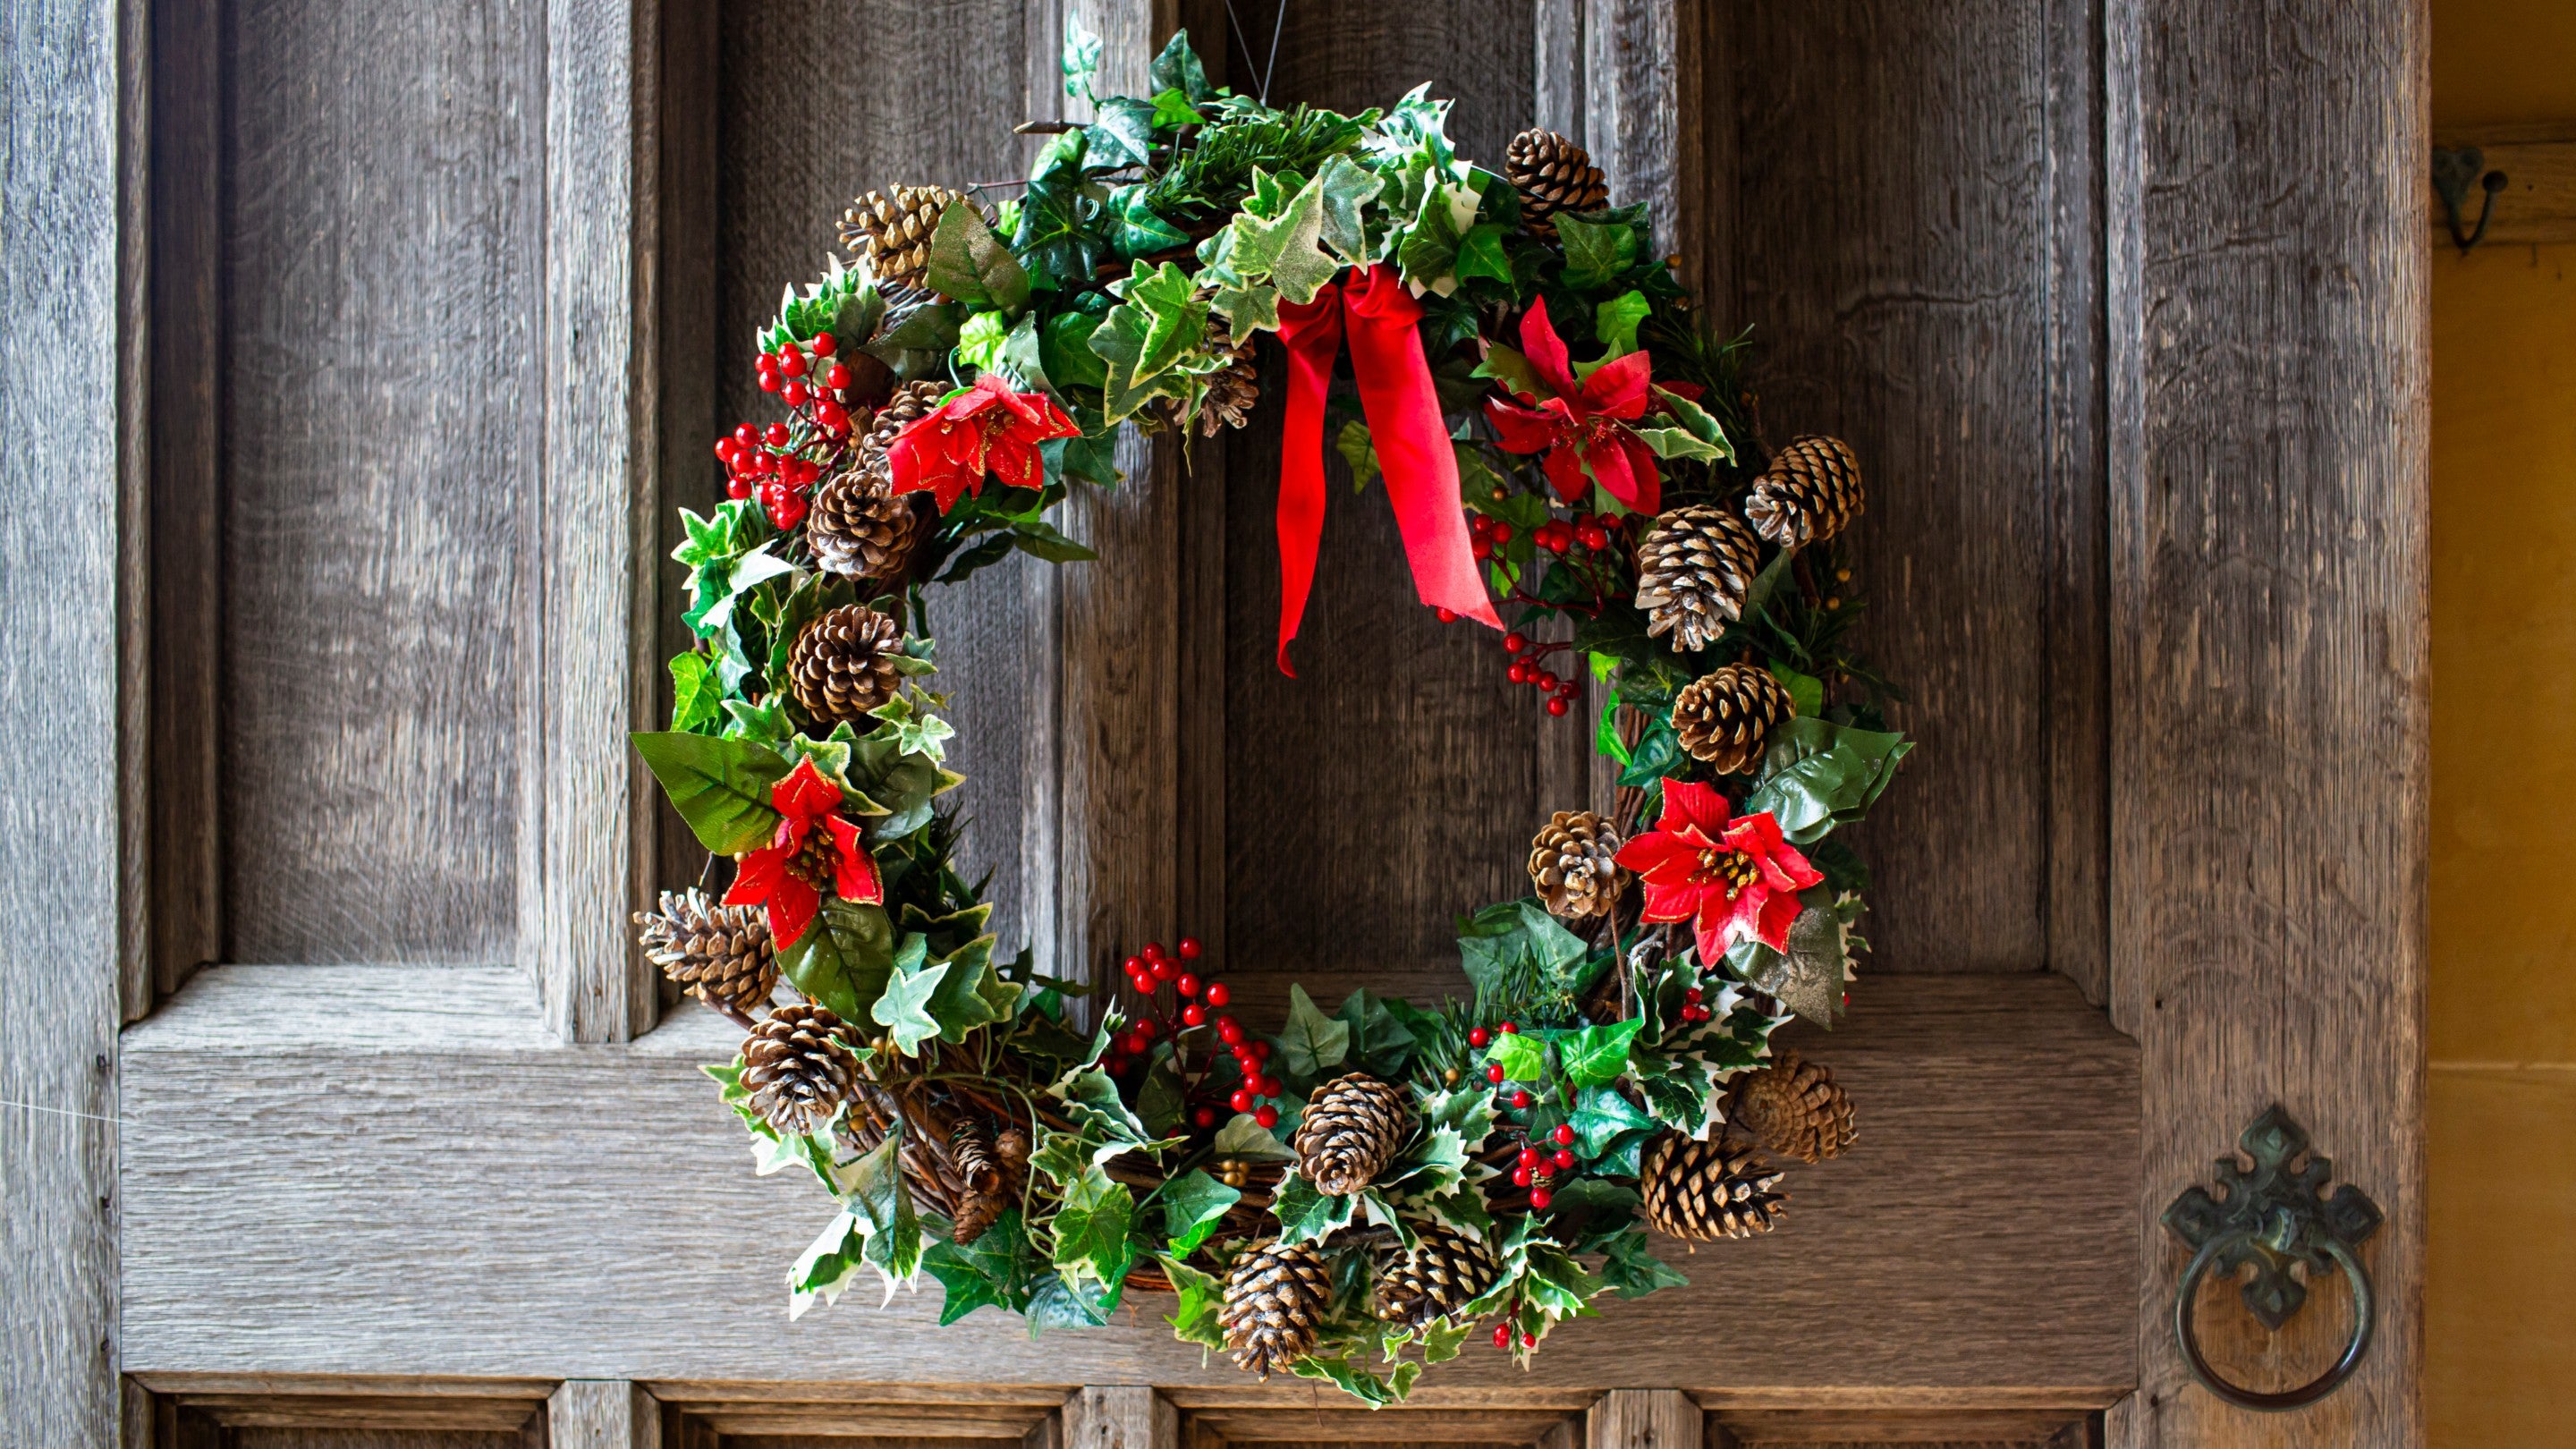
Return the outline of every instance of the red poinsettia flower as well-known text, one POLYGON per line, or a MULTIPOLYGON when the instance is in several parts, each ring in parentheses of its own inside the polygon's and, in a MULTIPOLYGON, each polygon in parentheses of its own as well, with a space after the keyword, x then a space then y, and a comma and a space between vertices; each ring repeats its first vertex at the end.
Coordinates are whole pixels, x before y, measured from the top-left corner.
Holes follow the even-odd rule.
POLYGON ((866 903, 882 902, 882 886, 871 854, 861 845, 858 825, 837 813, 843 793, 807 758, 772 788, 772 804, 782 815, 771 844, 742 857, 735 880, 723 899, 726 905, 765 905, 774 942, 782 951, 803 936, 818 910, 824 887, 842 899, 866 903))
POLYGON ((987 371, 970 387, 904 429, 887 449, 892 491, 932 491, 942 514, 951 510, 962 494, 979 492, 988 472, 1010 487, 1037 488, 1044 470, 1036 445, 1046 440, 1077 435, 1079 428, 1052 399, 1040 392, 1016 393, 998 373, 987 371))
POLYGON ((1713 963, 1732 943, 1750 936, 1775 949, 1785 949, 1789 928, 1802 908, 1796 893, 1824 879, 1785 838, 1770 812, 1730 818, 1729 801, 1707 783, 1666 781, 1662 815, 1655 829, 1630 841, 1615 855, 1618 863, 1639 875, 1644 891, 1643 918, 1649 921, 1692 921, 1700 959, 1713 963))
MULTIPOLYGON (((1629 510, 1650 516, 1660 511, 1660 476, 1654 452, 1627 424, 1645 415, 1652 400, 1651 362, 1644 350, 1632 351, 1598 366, 1578 383, 1566 347, 1553 327, 1541 298, 1525 314, 1519 330, 1523 353, 1545 394, 1506 381, 1505 387, 1530 405, 1521 407, 1498 397, 1487 400, 1486 411, 1505 450, 1522 454, 1546 453, 1542 470, 1568 505, 1579 505, 1594 480, 1629 510)), ((1697 387, 1668 382, 1666 390, 1695 398, 1697 387)))

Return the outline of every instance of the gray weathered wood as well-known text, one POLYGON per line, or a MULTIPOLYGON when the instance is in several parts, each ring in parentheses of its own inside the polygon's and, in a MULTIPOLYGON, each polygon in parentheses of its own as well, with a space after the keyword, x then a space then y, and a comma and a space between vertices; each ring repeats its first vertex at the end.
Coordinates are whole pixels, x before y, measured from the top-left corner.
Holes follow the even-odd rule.
POLYGON ((1611 1389, 1587 1413, 1586 1442, 1588 1449, 1699 1449, 1705 1436, 1703 1410, 1688 1394, 1668 1389, 1611 1389))
POLYGON ((1582 140, 1610 181, 1613 204, 1649 203, 1654 209, 1657 244, 1667 250, 1698 243, 1695 209, 1684 201, 1699 160, 1696 138, 1699 109, 1683 91, 1694 84, 1697 66, 1682 42, 1695 31, 1692 7, 1680 0, 1582 0, 1582 140))
MULTIPOLYGON (((2114 1020, 2142 1044, 2145 1167, 2131 1216, 2146 1270, 2137 1312, 2142 1386, 2122 1425, 2126 1444, 2417 1443, 2422 1349, 2427 507, 2426 300, 2420 200, 2426 143, 2424 5, 2406 0, 2328 7, 2187 3, 2112 9, 2114 152, 2126 152, 2111 210, 2133 231, 2113 252, 2113 335, 2135 326, 2118 386, 2109 520, 2112 606, 2111 1001, 2114 1020), (2166 1324, 2181 1257, 2154 1215, 2275 1101, 2310 1130, 2316 1148, 2388 1213, 2366 1251, 2384 1317, 2355 1378, 2313 1410, 2273 1417, 2230 1410, 2187 1382, 2166 1324)), ((2220 1366, 2276 1386, 2330 1361, 2335 1313, 2314 1307, 2274 1340, 2212 1305, 2220 1366)))
POLYGON ((126 506, 119 384, 132 378, 123 356, 119 182, 120 6, 111 0, 13 4, 0 19, 0 131, 10 163, 0 175, 0 425, 12 443, 0 456, 0 511, 14 523, 0 535, 0 671, 0 728, 13 743, 0 767, 12 843, 0 872, 0 894, 16 920, 0 962, 0 1345, 0 1443, 108 1449, 121 1439, 115 1241, 115 1043, 122 1007, 124 838, 119 763, 128 758, 120 702, 120 517, 126 506))
POLYGON ((1063 1449, 1177 1449, 1179 1441, 1179 1415, 1174 1405, 1149 1386, 1083 1387, 1065 1401, 1060 1417, 1063 1449))
POLYGON ((115 106, 118 281, 115 362, 117 512, 114 530, 116 557, 118 913, 120 1015, 129 1021, 147 1014, 154 999, 150 897, 152 715, 151 710, 152 612, 149 541, 151 536, 151 329, 153 298, 150 265, 153 28, 149 0, 117 0, 117 84, 115 106))
POLYGON ((657 1401, 640 1385, 622 1380, 567 1380, 551 1394, 547 1406, 547 1449, 662 1449, 662 1414, 657 1401))
POLYGON ((658 1020, 657 974, 633 944, 626 917, 651 897, 657 812, 650 782, 626 739, 633 729, 655 727, 659 511, 658 354, 659 0, 552 0, 547 4, 542 508, 535 513, 531 589, 522 629, 522 788, 518 793, 518 959, 532 965, 547 1026, 564 1041, 628 1041, 658 1020))
POLYGON ((508 960, 518 939, 514 877, 520 781, 518 678, 538 662, 518 641, 529 530, 543 508, 540 337, 544 232, 542 7, 473 3, 378 10, 302 0, 254 0, 229 8, 224 357, 221 756, 227 958, 260 962, 508 960))
MULTIPOLYGON (((527 1017, 525 978, 507 970, 468 974, 470 990, 355 968, 256 974, 234 966, 204 972, 126 1039, 124 1334, 134 1372, 527 1375, 894 1385, 1144 1383, 1277 1397, 1312 1387, 1258 1383, 1172 1339, 1151 1297, 1113 1328, 1029 1339, 1017 1320, 980 1312, 928 1339, 940 1296, 934 1287, 876 1310, 870 1288, 791 1324, 778 1274, 830 1215, 811 1183, 753 1176, 743 1138, 695 1067, 732 1054, 735 1031, 703 1010, 680 1015, 632 1045, 555 1048, 527 1017), (457 998, 486 991, 500 998, 469 1015, 457 998), (344 1005, 375 980, 371 1014, 344 1005), (433 999, 459 1014, 442 1023, 421 1011, 433 999)), ((2075 1408, 2107 1403, 2133 1381, 2135 1057, 2066 983, 2041 978, 1880 979, 1834 1035, 1798 1043, 1831 1064, 1862 1105, 1862 1139, 1844 1160, 1790 1172, 1791 1207, 1772 1237, 1666 1253, 1695 1283, 1560 1330, 1526 1377, 1491 1352, 1444 1365, 1434 1383, 1476 1397, 1624 1382, 1791 1393, 2030 1395, 2075 1408), (1735 1333, 1745 1302, 1765 1303, 1766 1334, 1735 1333)))

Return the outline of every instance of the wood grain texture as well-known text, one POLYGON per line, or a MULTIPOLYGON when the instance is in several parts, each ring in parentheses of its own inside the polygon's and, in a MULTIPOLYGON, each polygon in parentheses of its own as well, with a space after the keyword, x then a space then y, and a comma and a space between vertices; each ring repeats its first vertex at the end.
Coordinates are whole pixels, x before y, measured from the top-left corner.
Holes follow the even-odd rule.
POLYGON ((1947 1449, 2089 1449, 2092 1416, 2071 1415, 2062 1410, 1925 1410, 1906 1412, 1859 1410, 1753 1410, 1711 1413, 1711 1441, 1721 1449, 1768 1449, 1772 1446, 1798 1446, 1802 1449, 1864 1448, 1883 1445, 1943 1446, 1947 1449))
POLYGON ((547 1027, 563 1041, 627 1041, 651 1028, 659 1014, 658 974, 632 941, 627 916, 653 898, 655 793, 627 739, 633 729, 658 727, 656 588, 660 567, 658 312, 660 0, 550 0, 546 6, 543 507, 535 512, 531 588, 522 629, 522 769, 518 827, 518 959, 532 965, 547 1027))
POLYGON ((1572 1417, 1562 1410, 1491 1408, 1442 1410, 1405 1406, 1381 1410, 1346 1408, 1324 1399, 1308 1409, 1286 1411, 1274 1405, 1256 1409, 1199 1411, 1187 1415, 1185 1433, 1203 1435, 1220 1444, 1346 1443, 1350 1442, 1460 1445, 1540 1445, 1572 1417))
MULTIPOLYGON (((2146 1273, 2137 1312, 2142 1384, 2114 1442, 2232 1446, 2421 1440, 2425 879, 2426 316, 2420 189, 2426 150, 2422 5, 2252 6, 2192 2, 2112 10, 2114 150, 2126 152, 2111 212, 2134 215, 2134 249, 2115 249, 2113 328, 2137 325, 2111 473, 2112 683, 2112 1012, 2144 1052, 2144 1169, 2132 1214, 2146 1273), (2365 1251, 2386 1315, 2357 1375, 2318 1407, 2285 1416, 2233 1411, 2187 1383, 2166 1326, 2181 1254, 2153 1218, 2256 1114, 2277 1101, 2389 1216, 2365 1251), (2239 185, 2251 165, 2273 184, 2239 185)), ((2328 1361, 2333 1313, 2315 1310, 2267 1345, 2213 1345, 2220 1367, 2267 1379, 2328 1361)))
POLYGON ((150 886, 152 830, 150 767, 153 752, 150 676, 152 658, 150 393, 153 292, 151 274, 152 21, 150 0, 119 0, 116 11, 115 167, 117 283, 114 358, 116 500, 115 541, 118 874, 117 899, 120 1016, 130 1022, 148 1013, 154 1001, 150 886))
POLYGON ((230 135, 226 193, 220 772, 228 959, 276 962, 447 962, 509 960, 517 945, 515 867, 520 770, 517 678, 539 661, 519 647, 526 549, 542 478, 543 8, 478 0, 446 6, 350 7, 310 0, 244 0, 228 9, 230 135))
POLYGON ((110 0, 38 0, 0 13, 0 142, 11 162, 0 174, 0 421, 13 443, 0 458, 0 508, 19 524, 0 534, 1 725, 15 745, 0 764, 0 803, 13 845, 0 869, 0 894, 17 920, 0 965, 0 1243, 0 1443, 108 1449, 122 1437, 117 1332, 115 1045, 122 1008, 121 840, 137 823, 120 819, 120 511, 120 229, 119 222, 120 6, 110 0))
POLYGON ((547 1449, 663 1449, 662 1417, 658 1403, 640 1385, 618 1380, 575 1379, 566 1381, 553 1392, 546 1405, 547 1449))
MULTIPOLYGON (((2576 123, 2561 121, 2536 125, 2449 129, 2435 133, 2434 144, 2445 148, 2479 147, 2485 169, 2504 171, 2509 185, 2498 197, 2481 247, 2528 246, 2576 242, 2576 123)), ((2447 216, 2427 177, 2425 193, 2432 243, 2438 255, 2453 249, 2447 216)), ((2473 188, 2462 219, 2463 228, 2474 229, 2485 194, 2473 188)))
POLYGON ((1063 1449, 1177 1449, 1180 1436, 1179 1413, 1172 1403, 1147 1386, 1112 1386, 1082 1388, 1064 1402, 1061 1424, 1063 1449))
POLYGON ((1763 430, 1774 445, 1799 432, 1835 432, 1854 444, 1869 482, 1869 510, 1851 532, 1870 613, 1860 628, 1869 656, 1910 694, 1892 716, 1922 744, 1857 841, 1877 875, 1868 932, 1882 970, 2029 970, 2050 959, 2053 733, 2085 723, 2052 715, 2052 682, 2080 693, 2081 677, 2053 676, 2053 660, 2102 646, 2061 596, 2087 587, 2070 573, 2085 515, 2060 499, 2102 486, 2071 436, 2066 467, 2055 465, 2054 389, 2068 386, 2070 417, 2081 417, 2084 294, 2060 298, 2061 272, 2081 272, 2087 243, 2076 225, 2092 183, 2075 95, 2054 112, 2062 75, 2080 75, 2083 25, 2043 7, 1987 0, 1938 7, 1848 0, 1822 6, 1721 8, 1717 42, 1739 121, 1733 143, 1709 148, 1733 169, 1732 191, 1709 202, 1735 229, 1735 292, 1715 309, 1732 326, 1751 324, 1763 430))
MULTIPOLYGON (((1002 0, 889 0, 862 6, 811 4, 720 6, 718 45, 714 290, 716 370, 711 404, 669 424, 683 435, 672 454, 689 462, 672 480, 670 501, 702 509, 721 498, 721 472, 707 444, 737 422, 778 416, 754 377, 752 331, 775 315, 781 285, 812 280, 837 246, 834 228, 852 196, 897 185, 1003 183, 1022 176, 1029 145, 1010 128, 1033 111, 1057 114, 1057 101, 1026 94, 1039 65, 1025 53, 1032 9, 1002 0)), ((960 732, 947 762, 968 777, 953 799, 964 822, 965 875, 989 873, 1003 953, 1048 939, 1054 917, 1031 879, 1054 855, 1027 845, 1057 798, 1052 733, 1056 567, 1016 555, 953 590, 935 591, 930 622, 940 641, 941 673, 928 683, 953 695, 950 715, 960 732)), ((663 886, 687 884, 704 858, 682 848, 663 868, 663 886)), ((663 611, 675 621, 679 602, 673 585, 663 611)))
MULTIPOLYGON (((348 1009, 300 1006, 319 986, 239 980, 225 1003, 226 968, 204 973, 126 1040, 126 1361, 143 1375, 231 1373, 524 1375, 633 1378, 685 1399, 665 1378, 856 1385, 1155 1383, 1192 1408, 1297 1400, 1311 1385, 1261 1384, 1172 1340, 1151 1297, 1109 1330, 1029 1338, 1018 1320, 980 1312, 937 1334, 938 1363, 921 1360, 939 1294, 901 1295, 880 1313, 861 1295, 790 1324, 777 1276, 829 1213, 806 1184, 751 1176, 747 1151, 695 1066, 733 1051, 732 1030, 706 1012, 678 1016, 633 1045, 553 1047, 530 1025, 515 1045, 494 1035, 525 979, 496 970, 490 989, 515 993, 483 1014, 411 1029, 411 1044, 347 1043, 348 1009)), ((1910 978, 1879 981, 1837 1033, 1799 1045, 1832 1065, 1862 1105, 1862 1140, 1842 1161, 1792 1171, 1783 1226, 1765 1240, 1666 1252, 1696 1283, 1564 1328, 1526 1376, 1489 1354, 1445 1364, 1424 1408, 1573 1393, 1576 1408, 1604 1381, 1788 1394, 2031 1396, 2076 1409, 2104 1404, 2131 1384, 2136 1058, 2064 982, 1910 978), (1765 1304, 1764 1335, 1730 1332, 1748 1301, 1765 1304)))
POLYGON ((1592 1407, 1586 1417, 1586 1449, 1698 1449, 1705 1437, 1705 1417, 1699 1405, 1685 1392, 1667 1389, 1611 1389, 1592 1407))

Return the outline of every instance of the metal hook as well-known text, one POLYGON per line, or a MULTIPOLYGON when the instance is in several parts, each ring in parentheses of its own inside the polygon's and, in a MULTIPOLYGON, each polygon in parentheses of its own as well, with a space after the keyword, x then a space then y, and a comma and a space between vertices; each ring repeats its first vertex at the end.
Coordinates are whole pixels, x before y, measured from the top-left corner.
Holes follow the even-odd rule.
POLYGON ((2464 256, 2482 240, 2491 221, 2497 195, 2509 184, 2506 175, 2501 170, 2480 172, 2484 165, 2482 151, 2474 146, 2455 150, 2436 148, 2432 154, 2432 181, 2443 203, 2450 237, 2464 256), (2472 180, 2485 191, 2475 229, 2463 232, 2462 217, 2472 180))

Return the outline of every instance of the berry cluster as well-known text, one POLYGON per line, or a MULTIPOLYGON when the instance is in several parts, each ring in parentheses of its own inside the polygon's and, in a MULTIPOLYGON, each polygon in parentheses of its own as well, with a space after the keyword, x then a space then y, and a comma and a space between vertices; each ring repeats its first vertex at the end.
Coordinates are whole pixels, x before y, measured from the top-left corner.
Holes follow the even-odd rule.
POLYGON ((1695 985, 1685 989, 1683 1004, 1677 1010, 1678 1021, 1684 1025, 1695 1025, 1713 1020, 1713 1010, 1704 1004, 1704 994, 1701 988, 1695 985))
MULTIPOLYGON (((1546 1132, 1544 1138, 1526 1137, 1515 1158, 1513 1184, 1529 1190, 1530 1207, 1535 1211, 1545 1211, 1551 1204, 1555 1182, 1579 1169, 1580 1159, 1574 1148, 1578 1136, 1570 1124, 1560 1122, 1546 1132)), ((1538 1098, 1525 1086, 1509 1083, 1504 1066, 1498 1062, 1488 1064, 1485 1075, 1497 1089, 1509 1088, 1503 1099, 1511 1109, 1524 1112, 1538 1105, 1538 1098)), ((1467 1035, 1470 1046, 1481 1050, 1491 1044, 1495 1033, 1518 1034, 1517 1023, 1506 1020, 1490 1031, 1483 1027, 1472 1028, 1467 1035)))
POLYGON ((1565 717, 1580 694, 1580 683, 1573 676, 1561 677, 1541 663, 1546 655, 1562 650, 1571 651, 1571 642, 1544 643, 1533 641, 1524 633, 1516 630, 1504 634, 1502 641, 1504 649, 1513 656, 1507 674, 1510 682, 1536 687, 1545 694, 1547 712, 1554 717, 1565 717))
POLYGON ((715 443, 715 453, 727 470, 727 495, 736 500, 756 495, 772 523, 783 532, 794 529, 806 515, 811 490, 822 474, 822 464, 808 454, 818 442, 832 448, 848 440, 853 425, 848 406, 852 375, 846 364, 831 360, 838 347, 832 334, 822 332, 801 348, 792 340, 758 358, 758 382, 764 391, 780 395, 796 416, 799 427, 774 421, 762 429, 745 422, 715 443))
POLYGON ((1273 1049, 1269 1042, 1253 1038, 1233 1016, 1224 1012, 1231 995, 1228 985, 1201 975, 1202 944, 1185 935, 1171 951, 1154 941, 1122 963, 1131 990, 1142 999, 1142 1008, 1125 1032, 1112 1040, 1102 1063, 1114 1077, 1132 1078, 1149 1066, 1157 1039, 1171 1037, 1179 1054, 1182 1038, 1191 1031, 1209 1030, 1237 1069, 1231 1090, 1214 1084, 1217 1051, 1210 1049, 1195 1065, 1183 1059, 1184 1072, 1196 1071, 1189 1084, 1195 1103, 1189 1111, 1190 1126, 1203 1132, 1214 1128, 1222 1119, 1219 1102, 1235 1113, 1250 1113, 1263 1128, 1275 1127, 1280 1116, 1277 1104, 1285 1085, 1266 1068, 1273 1049))

